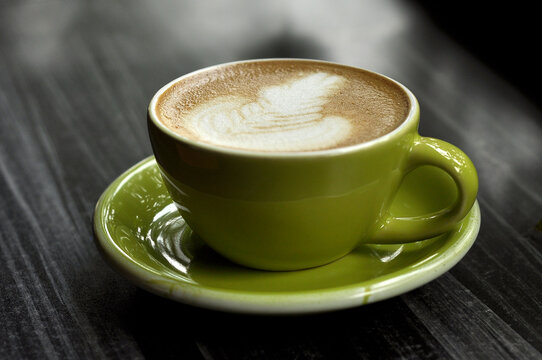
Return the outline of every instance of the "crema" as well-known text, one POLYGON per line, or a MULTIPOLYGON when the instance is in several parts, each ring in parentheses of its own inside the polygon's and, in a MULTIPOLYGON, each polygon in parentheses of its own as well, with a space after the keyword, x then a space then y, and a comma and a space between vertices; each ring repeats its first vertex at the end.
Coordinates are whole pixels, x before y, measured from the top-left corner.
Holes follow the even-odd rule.
POLYGON ((407 95, 396 83, 384 77, 359 69, 322 62, 295 60, 268 60, 268 61, 233 63, 210 68, 184 77, 170 86, 159 98, 156 108, 159 120, 170 129, 182 136, 196 141, 223 147, 264 152, 289 152, 322 150, 353 145, 374 139, 393 131, 406 119, 410 105, 407 95))

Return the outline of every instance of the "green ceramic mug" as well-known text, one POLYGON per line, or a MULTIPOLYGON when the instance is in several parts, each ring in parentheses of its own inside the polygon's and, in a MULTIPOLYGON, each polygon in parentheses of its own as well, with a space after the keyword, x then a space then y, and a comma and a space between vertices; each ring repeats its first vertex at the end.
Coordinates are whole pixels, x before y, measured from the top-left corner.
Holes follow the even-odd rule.
MULTIPOLYGON (((334 261, 349 253, 360 243, 403 243, 424 240, 451 230, 464 218, 474 204, 478 187, 478 180, 475 168, 469 158, 455 146, 438 139, 423 137, 418 134, 419 106, 415 97, 407 88, 396 82, 408 97, 410 105, 406 118, 396 129, 376 139, 350 146, 326 150, 302 152, 262 152, 234 149, 207 144, 182 136, 166 127, 157 117, 156 105, 161 94, 180 80, 190 77, 192 73, 171 82, 158 91, 151 101, 148 110, 148 125, 151 144, 165 184, 180 213, 191 228, 214 250, 236 263, 250 267, 269 270, 295 270, 318 266, 334 261), (395 194, 406 174, 423 165, 435 166, 447 172, 455 181, 458 191, 457 200, 449 207, 428 215, 396 218, 390 215, 388 210, 395 194)), ((199 76, 214 67, 197 71, 199 76)), ((395 81, 381 75, 375 74, 389 81, 395 81)), ((331 64, 340 68, 345 65, 331 64)))

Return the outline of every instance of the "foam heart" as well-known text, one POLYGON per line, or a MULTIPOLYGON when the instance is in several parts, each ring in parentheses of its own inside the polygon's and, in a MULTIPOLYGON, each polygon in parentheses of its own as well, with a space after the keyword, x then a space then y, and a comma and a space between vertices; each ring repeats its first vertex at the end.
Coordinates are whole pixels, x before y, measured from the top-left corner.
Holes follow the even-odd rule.
POLYGON ((259 90, 257 101, 237 96, 220 96, 195 108, 186 118, 186 127, 202 140, 213 144, 238 148, 266 151, 298 151, 320 149, 331 147, 345 139, 348 135, 352 127, 349 121, 339 116, 324 116, 322 110, 330 95, 340 88, 345 79, 340 76, 321 72, 307 75, 303 77, 285 81, 282 85, 264 87, 259 90))

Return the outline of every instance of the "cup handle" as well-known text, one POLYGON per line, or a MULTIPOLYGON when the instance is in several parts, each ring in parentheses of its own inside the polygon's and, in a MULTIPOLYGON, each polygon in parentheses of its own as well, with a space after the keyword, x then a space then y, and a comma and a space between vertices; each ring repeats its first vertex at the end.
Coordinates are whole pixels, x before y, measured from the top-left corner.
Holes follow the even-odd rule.
POLYGON ((388 216, 370 239, 369 243, 388 244, 408 243, 426 239, 442 234, 451 230, 466 216, 475 202, 478 189, 478 179, 475 167, 466 154, 453 145, 438 139, 419 136, 414 142, 407 159, 407 163, 404 175, 421 166, 426 165, 435 166, 447 172, 453 179, 458 189, 458 197, 454 204, 436 212, 420 216, 406 217, 398 217, 388 216))

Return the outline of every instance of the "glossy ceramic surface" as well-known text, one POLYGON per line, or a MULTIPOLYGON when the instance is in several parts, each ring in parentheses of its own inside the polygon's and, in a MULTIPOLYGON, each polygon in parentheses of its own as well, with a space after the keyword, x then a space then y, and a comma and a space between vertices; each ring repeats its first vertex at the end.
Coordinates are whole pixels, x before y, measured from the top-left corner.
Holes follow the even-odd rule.
MULTIPOLYGON (((453 230, 445 234, 428 240, 403 245, 360 245, 351 253, 328 265, 300 271, 274 272, 255 270, 236 265, 213 251, 192 232, 178 212, 163 184, 154 158, 150 157, 131 168, 111 184, 97 203, 94 219, 95 238, 99 249, 113 267, 137 285, 156 294, 191 305, 231 312, 266 314, 295 314, 321 312, 357 306, 381 300, 409 291, 434 279, 448 270, 464 256, 475 240, 480 226, 480 214, 477 202, 466 218, 453 230)), ((457 195, 454 183, 447 173, 433 167, 422 167, 408 175, 395 198, 391 208, 392 215, 399 217, 406 214, 422 214, 441 209, 453 203, 457 195)))
MULTIPOLYGON (((416 98, 406 87, 382 75, 371 73, 403 89, 409 100, 408 114, 402 124, 394 130, 378 138, 354 145, 319 151, 291 152, 262 152, 233 149, 202 143, 175 133, 159 121, 155 112, 157 101, 171 83, 160 89, 150 102, 148 113, 148 130, 154 154, 167 188, 185 221, 213 249, 236 263, 255 268, 269 270, 298 270, 325 264, 338 259, 349 253, 360 243, 405 243, 422 240, 450 231, 466 216, 476 199, 478 181, 475 168, 470 159, 458 148, 441 140, 423 137, 418 134, 419 108, 416 98), (389 216, 389 207, 402 180, 409 171, 423 165, 432 165, 442 169, 452 176, 459 189, 457 202, 427 213, 405 213, 403 217, 389 216)), ((287 59, 287 61, 347 68, 362 72, 366 70, 314 60, 287 59)), ((177 82, 194 74, 229 65, 223 64, 184 75, 177 82)), ((281 63, 281 59, 250 60, 256 63, 271 61, 281 63)))

